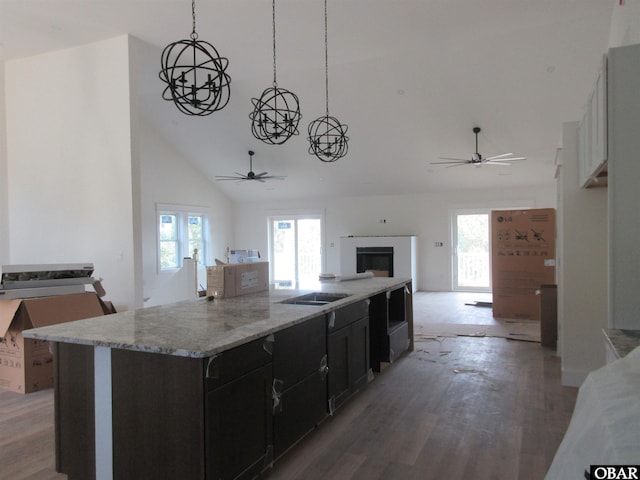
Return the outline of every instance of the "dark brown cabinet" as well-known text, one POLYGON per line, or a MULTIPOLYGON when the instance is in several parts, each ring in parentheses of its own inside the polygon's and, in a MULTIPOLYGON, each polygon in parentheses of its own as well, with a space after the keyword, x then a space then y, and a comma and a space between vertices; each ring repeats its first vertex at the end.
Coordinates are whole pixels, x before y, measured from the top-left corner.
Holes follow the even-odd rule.
POLYGON ((215 480, 252 479, 273 461, 273 419, 271 409, 272 366, 273 336, 235 348, 212 358, 208 362, 205 373, 206 383, 205 420, 206 424, 205 438, 206 478, 215 480))
POLYGON ((318 424, 326 415, 327 388, 326 383, 327 357, 325 315, 321 315, 275 334, 273 362, 273 412, 274 434, 274 452, 276 459, 318 424))
POLYGON ((87 383, 86 379, 94 378, 93 347, 82 345, 61 343, 55 344, 54 357, 55 444, 56 456, 56 471, 67 474, 68 480, 93 480, 95 476, 94 466, 95 462, 94 395, 93 381, 87 383))
POLYGON ((328 314, 327 350, 328 360, 328 407, 331 414, 350 396, 367 382, 369 374, 369 332, 368 299, 342 308, 328 314))
POLYGON ((371 368, 378 373, 382 362, 392 362, 406 351, 412 348, 411 339, 413 335, 411 330, 412 323, 407 320, 412 317, 411 304, 412 300, 410 286, 406 286, 378 294, 372 297, 369 309, 371 328, 371 368))
MULTIPOLYGON (((273 439, 271 401, 272 371, 271 357, 272 343, 268 338, 254 341, 207 359, 192 358, 117 349, 111 351, 112 373, 112 396, 113 472, 118 480, 196 480, 209 479, 218 480, 251 479, 272 461, 273 439)), ((57 344, 56 349, 56 468, 71 480, 89 480, 95 478, 94 431, 93 410, 81 404, 93 405, 93 348, 74 344, 57 344)))

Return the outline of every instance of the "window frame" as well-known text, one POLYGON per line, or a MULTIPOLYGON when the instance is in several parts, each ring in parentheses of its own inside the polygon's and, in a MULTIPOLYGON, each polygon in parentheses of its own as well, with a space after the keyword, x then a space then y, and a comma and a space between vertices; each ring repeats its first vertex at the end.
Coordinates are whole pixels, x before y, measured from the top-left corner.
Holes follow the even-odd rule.
POLYGON ((163 204, 156 204, 155 220, 156 226, 156 257, 157 271, 159 274, 177 271, 183 267, 183 261, 185 257, 191 258, 193 253, 190 249, 189 228, 189 217, 200 217, 202 222, 202 232, 201 243, 202 247, 199 251, 199 265, 206 266, 208 257, 209 245, 209 210, 207 207, 191 205, 163 204), (177 266, 173 267, 162 267, 161 262, 161 241, 160 237, 161 215, 172 215, 176 217, 177 221, 177 266))

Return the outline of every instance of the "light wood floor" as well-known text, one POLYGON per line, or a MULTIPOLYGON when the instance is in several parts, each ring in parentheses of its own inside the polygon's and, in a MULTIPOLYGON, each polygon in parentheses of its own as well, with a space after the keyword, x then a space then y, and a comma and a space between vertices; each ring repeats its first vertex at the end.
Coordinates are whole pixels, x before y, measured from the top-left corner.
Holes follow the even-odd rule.
MULTIPOLYGON (((578 389, 560 386, 560 360, 553 351, 534 343, 486 337, 480 338, 458 337, 416 342, 415 351, 391 365, 361 392, 285 455, 265 477, 269 480, 388 480, 471 479, 538 480, 543 479, 568 425, 578 389)), ((418 292, 414 297, 414 317, 416 322, 480 324, 494 324, 491 308, 466 306, 471 301, 492 301, 488 294, 418 292)))
POLYGON ((54 448, 54 423, 53 390, 49 389, 25 395, 0 390, 0 479, 7 480, 38 480, 67 479, 66 475, 55 473, 54 448))
MULTIPOLYGON (((560 386, 560 361, 554 352, 535 343, 512 341, 499 338, 458 337, 417 342, 415 351, 391 365, 371 383, 283 457, 263 476, 269 480, 351 480, 506 479, 542 479, 566 430, 578 389, 560 386)), ((0 391, 0 479, 21 480, 67 479, 54 470, 53 391, 49 390, 23 395, 0 391)), ((441 322, 458 317, 462 323, 492 322, 490 309, 460 305, 469 300, 457 294, 420 293, 414 296, 415 320, 441 322)))

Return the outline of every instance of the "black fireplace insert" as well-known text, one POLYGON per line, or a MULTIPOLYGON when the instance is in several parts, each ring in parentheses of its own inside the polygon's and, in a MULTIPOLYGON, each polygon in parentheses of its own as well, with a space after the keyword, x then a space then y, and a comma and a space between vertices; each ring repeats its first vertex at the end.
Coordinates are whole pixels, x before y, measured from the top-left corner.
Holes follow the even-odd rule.
POLYGON ((393 247, 356 247, 356 251, 357 273, 361 273, 367 271, 373 271, 375 276, 384 276, 393 277, 393 247))

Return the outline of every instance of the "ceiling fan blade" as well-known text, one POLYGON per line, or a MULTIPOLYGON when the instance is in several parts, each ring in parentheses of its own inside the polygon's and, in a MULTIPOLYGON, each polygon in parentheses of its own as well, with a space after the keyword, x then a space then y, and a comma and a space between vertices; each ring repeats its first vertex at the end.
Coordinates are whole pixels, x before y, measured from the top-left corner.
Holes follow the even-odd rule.
POLYGON ((256 177, 263 177, 269 173, 267 172, 262 172, 258 174, 253 175, 256 177))
POLYGON ((497 161, 491 161, 489 162, 485 162, 484 165, 504 166, 512 166, 512 164, 508 163, 504 163, 497 161))
POLYGON ((466 163, 459 163, 450 165, 444 168, 450 168, 457 167, 465 165, 470 165, 473 163, 469 162, 464 162, 466 163))
POLYGON ((492 160, 501 158, 506 157, 513 155, 513 153, 506 153, 504 154, 499 155, 495 156, 492 156, 485 159, 486 160, 492 160))
POLYGON ((244 179, 244 176, 240 177, 234 176, 216 176, 215 178, 218 180, 240 180, 244 179))
POLYGON ((457 160, 455 161, 436 162, 432 162, 429 164, 461 164, 459 165, 470 163, 472 163, 468 160, 457 160))

